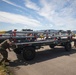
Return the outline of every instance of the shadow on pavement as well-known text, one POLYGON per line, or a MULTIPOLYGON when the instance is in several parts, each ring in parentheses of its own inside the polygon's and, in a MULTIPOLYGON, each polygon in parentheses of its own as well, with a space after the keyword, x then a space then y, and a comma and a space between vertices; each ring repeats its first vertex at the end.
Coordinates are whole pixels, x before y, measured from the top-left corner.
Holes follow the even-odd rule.
POLYGON ((36 56, 33 60, 29 61, 25 61, 22 56, 23 55, 17 55, 18 59, 18 60, 13 61, 15 62, 10 62, 9 65, 10 66, 12 67, 23 66, 31 65, 37 63, 49 60, 59 57, 64 56, 68 56, 72 54, 76 53, 76 50, 74 49, 73 49, 69 52, 65 51, 65 49, 63 48, 56 48, 52 49, 46 50, 36 52, 36 56))

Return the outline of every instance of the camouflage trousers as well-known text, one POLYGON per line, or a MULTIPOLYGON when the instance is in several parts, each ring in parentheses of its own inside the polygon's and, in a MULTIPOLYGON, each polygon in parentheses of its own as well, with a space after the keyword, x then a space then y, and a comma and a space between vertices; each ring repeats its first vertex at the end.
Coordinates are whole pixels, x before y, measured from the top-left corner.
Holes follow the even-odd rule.
POLYGON ((3 57, 1 61, 0 62, 1 63, 7 60, 8 56, 8 52, 5 50, 6 49, 0 48, 0 52, 3 57))

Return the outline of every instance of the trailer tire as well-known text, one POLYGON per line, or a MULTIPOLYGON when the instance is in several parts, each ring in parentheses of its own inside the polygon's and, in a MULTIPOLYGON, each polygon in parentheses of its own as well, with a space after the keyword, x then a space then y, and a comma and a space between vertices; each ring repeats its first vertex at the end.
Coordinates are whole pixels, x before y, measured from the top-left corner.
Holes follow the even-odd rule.
POLYGON ((66 43, 65 46, 65 50, 67 51, 71 51, 71 44, 70 43, 66 43))
POLYGON ((24 59, 29 61, 30 60, 34 59, 35 57, 35 52, 36 54, 35 49, 36 48, 30 47, 28 47, 24 49, 23 52, 23 57, 24 59))

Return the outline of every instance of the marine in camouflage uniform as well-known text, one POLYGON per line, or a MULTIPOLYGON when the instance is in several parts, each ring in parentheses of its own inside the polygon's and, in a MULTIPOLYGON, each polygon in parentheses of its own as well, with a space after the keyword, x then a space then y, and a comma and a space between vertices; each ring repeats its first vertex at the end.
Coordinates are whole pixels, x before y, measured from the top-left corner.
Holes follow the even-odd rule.
POLYGON ((8 39, 4 41, 0 44, 0 52, 3 57, 4 58, 0 61, 0 65, 3 61, 7 62, 8 61, 7 57, 8 59, 8 53, 6 49, 8 49, 10 52, 10 45, 12 44, 10 40, 8 39))

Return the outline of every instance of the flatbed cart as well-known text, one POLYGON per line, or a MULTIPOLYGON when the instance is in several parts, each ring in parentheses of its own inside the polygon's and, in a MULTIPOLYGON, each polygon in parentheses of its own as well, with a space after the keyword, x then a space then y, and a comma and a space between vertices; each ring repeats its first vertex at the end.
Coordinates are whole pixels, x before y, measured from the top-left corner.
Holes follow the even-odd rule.
POLYGON ((54 48, 56 46, 64 46, 64 47, 66 51, 70 51, 71 49, 71 43, 72 39, 71 38, 72 35, 62 35, 56 34, 52 35, 52 33, 46 32, 32 31, 24 31, 26 32, 19 31, 21 32, 16 32, 14 36, 13 34, 12 36, 13 32, 9 33, 8 32, 5 34, 0 36, 0 41, 2 41, 8 38, 12 37, 13 40, 15 45, 16 45, 16 49, 15 47, 14 51, 17 55, 18 54, 22 53, 24 59, 27 60, 31 60, 35 58, 36 53, 36 49, 38 49, 42 48, 42 46, 50 45, 49 46, 51 47, 49 48, 54 48), (43 39, 39 40, 36 39, 40 37, 39 36, 40 34, 44 34, 45 36, 48 35, 48 38, 43 39), (27 35, 30 33, 34 34, 31 36, 27 35), (39 34, 38 36, 34 36, 38 34, 39 34), (64 38, 65 37, 67 38, 64 38))
POLYGON ((71 40, 67 39, 51 39, 47 40, 43 40, 31 42, 15 43, 16 46, 17 44, 17 48, 13 50, 17 53, 22 53, 24 59, 27 60, 31 60, 35 58, 36 51, 34 50, 42 48, 42 46, 50 45, 49 46, 50 48, 54 48, 56 46, 64 46, 65 50, 67 51, 71 51, 71 40))

